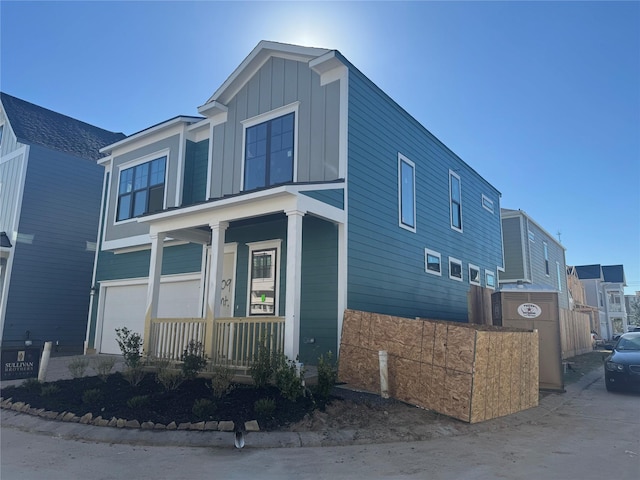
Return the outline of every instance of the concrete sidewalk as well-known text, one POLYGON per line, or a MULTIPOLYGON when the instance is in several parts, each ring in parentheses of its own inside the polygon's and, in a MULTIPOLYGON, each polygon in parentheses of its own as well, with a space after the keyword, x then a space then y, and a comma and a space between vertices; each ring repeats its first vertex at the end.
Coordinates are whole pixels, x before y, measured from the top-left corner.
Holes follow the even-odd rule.
MULTIPOLYGON (((72 439, 118 444, 161 446, 209 447, 232 448, 234 444, 234 432, 181 430, 148 430, 137 428, 111 428, 68 422, 50 420, 2 408, 0 412, 1 428, 14 428, 35 433, 72 439)), ((534 423, 549 415, 553 415, 555 411, 593 383, 602 379, 603 373, 601 369, 596 369, 585 375, 577 382, 566 387, 566 393, 553 393, 545 395, 540 401, 539 406, 511 415, 472 425, 446 417, 433 424, 433 437, 464 435, 534 423)), ((321 431, 287 432, 246 432, 246 448, 263 448, 331 446, 374 443, 368 436, 357 430, 329 430, 321 431)), ((46 376, 46 381, 72 378, 67 366, 75 357, 51 357, 46 376)), ((21 384, 24 380, 2 381, 2 387, 10 385, 21 384)), ((116 363, 116 370, 121 370, 124 365, 120 356, 116 363)), ((403 441, 400 437, 397 441, 403 441)))

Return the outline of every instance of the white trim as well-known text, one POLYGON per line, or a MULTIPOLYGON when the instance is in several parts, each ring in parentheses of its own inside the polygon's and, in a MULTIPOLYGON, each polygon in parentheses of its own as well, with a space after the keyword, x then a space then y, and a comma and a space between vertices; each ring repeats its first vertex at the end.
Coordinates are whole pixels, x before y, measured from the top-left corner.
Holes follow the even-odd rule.
POLYGON ((495 271, 490 271, 492 270, 485 269, 485 287, 494 290, 496 289, 497 283, 496 285, 497 280, 497 276, 495 271), (493 277, 493 281, 494 285, 492 287, 488 281, 488 275, 494 276, 493 277))
POLYGON ((462 268, 463 264, 461 260, 450 256, 449 255, 448 260, 449 278, 453 280, 462 282, 464 277, 462 268), (452 267, 451 269, 452 264, 457 264, 460 268, 460 277, 455 277, 457 276, 452 275, 452 267))
POLYGON ((442 260, 441 255, 440 253, 430 249, 426 248, 424 249, 425 253, 425 272, 433 275, 442 276, 442 260), (438 258, 439 264, 439 271, 436 272, 436 271, 428 269, 428 255, 430 255, 438 258))
POLYGON ((246 317, 256 317, 260 315, 250 315, 251 295, 252 259, 252 253, 257 250, 276 249, 276 263, 274 267, 275 282, 274 303, 274 315, 269 315, 269 317, 276 316, 280 316, 279 313, 280 282, 281 250, 282 239, 276 239, 272 240, 246 243, 248 250, 248 259, 247 286, 246 309, 246 317))
POLYGON ((481 286, 482 284, 481 269, 477 266, 472 264, 468 264, 469 284, 474 285, 481 286), (478 280, 473 282, 471 272, 472 268, 476 270, 478 274, 478 280))
POLYGON ((289 114, 294 112, 294 130, 293 153, 293 162, 292 181, 297 182, 298 158, 298 134, 299 110, 300 100, 258 115, 245 119, 240 122, 242 125, 242 137, 240 183, 240 192, 244 191, 244 175, 246 159, 245 157, 246 139, 246 130, 249 128, 289 114))
MULTIPOLYGON (((112 226, 136 222, 138 217, 134 216, 120 221, 117 220, 118 215, 120 179, 121 173, 125 170, 165 157, 165 167, 163 199, 163 211, 167 208, 168 175, 169 169, 170 149, 163 149, 154 153, 143 156, 118 165, 115 167, 117 174, 116 183, 117 187, 115 199, 115 207, 112 226)), ((149 169, 149 175, 151 173, 149 169)))
POLYGON ((450 216, 450 228, 461 233, 463 232, 464 224, 462 220, 463 216, 462 211, 462 184, 460 175, 459 175, 449 168, 449 175, 448 179, 449 187, 449 194, 450 216), (460 199, 459 203, 460 209, 460 227, 454 226, 453 221, 453 209, 452 186, 452 177, 456 177, 458 181, 459 185, 459 189, 460 199))
POLYGON ((410 160, 399 152, 398 153, 398 225, 404 229, 415 233, 417 225, 416 199, 416 170, 415 163, 410 160), (413 211, 413 226, 409 225, 403 222, 402 201, 402 194, 403 190, 402 183, 402 164, 404 163, 412 169, 413 211))
POLYGON ((481 203, 483 208, 493 214, 494 212, 494 201, 485 195, 483 193, 481 196, 481 203), (487 203, 488 204, 490 205, 488 207, 487 203))
MULTIPOLYGON (((183 180, 186 150, 186 126, 183 125, 183 127, 179 135, 176 176, 175 181, 175 196, 174 205, 179 207, 182 203, 183 180)), ((166 190, 168 166, 169 157, 167 157, 167 165, 165 165, 165 190, 166 190)), ((164 207, 167 203, 166 198, 163 205, 164 207)))

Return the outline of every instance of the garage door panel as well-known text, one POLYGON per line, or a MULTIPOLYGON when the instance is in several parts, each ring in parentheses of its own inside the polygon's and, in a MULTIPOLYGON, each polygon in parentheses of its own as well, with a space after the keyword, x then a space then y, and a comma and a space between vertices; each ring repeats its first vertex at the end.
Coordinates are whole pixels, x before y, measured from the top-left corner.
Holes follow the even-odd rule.
MULTIPOLYGON (((102 338, 100 344, 100 352, 110 354, 120 354, 121 351, 117 343, 115 329, 125 327, 134 332, 144 335, 145 310, 147 291, 147 284, 109 286, 104 289, 104 309, 102 326, 102 338)), ((195 280, 174 282, 161 282, 158 311, 158 317, 200 317, 200 280, 195 280)))

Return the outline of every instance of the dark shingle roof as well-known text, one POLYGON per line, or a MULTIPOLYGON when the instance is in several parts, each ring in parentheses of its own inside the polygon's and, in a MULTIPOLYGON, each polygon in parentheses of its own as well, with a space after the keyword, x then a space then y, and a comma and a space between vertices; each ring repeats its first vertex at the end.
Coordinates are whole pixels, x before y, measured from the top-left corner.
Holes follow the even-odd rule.
POLYGON ((601 264, 597 264, 593 265, 574 266, 579 279, 583 280, 588 279, 599 279, 601 276, 601 264))
POLYGON ((99 149, 105 146, 125 138, 125 134, 111 132, 33 104, 4 93, 0 91, 0 97, 11 127, 19 142, 39 145, 92 160, 100 158, 99 149))
POLYGON ((626 283, 625 280, 623 265, 613 265, 609 266, 602 266, 602 269, 605 282, 618 283, 626 283))

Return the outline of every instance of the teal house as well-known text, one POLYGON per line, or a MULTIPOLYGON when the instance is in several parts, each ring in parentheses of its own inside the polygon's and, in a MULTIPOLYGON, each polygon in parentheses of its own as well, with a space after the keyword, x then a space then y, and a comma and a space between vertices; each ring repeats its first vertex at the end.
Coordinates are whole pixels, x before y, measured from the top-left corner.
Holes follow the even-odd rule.
POLYGON ((124 326, 143 335, 145 354, 177 360, 190 340, 201 342, 212 361, 245 366, 260 342, 266 341, 292 359, 313 364, 321 353, 338 351, 344 310, 353 309, 413 318, 418 317, 468 322, 468 292, 475 286, 494 290, 498 271, 503 265, 499 192, 336 51, 262 41, 198 109, 198 116, 178 116, 101 148, 104 177, 101 220, 87 333, 89 351, 119 354, 114 330, 124 326))

